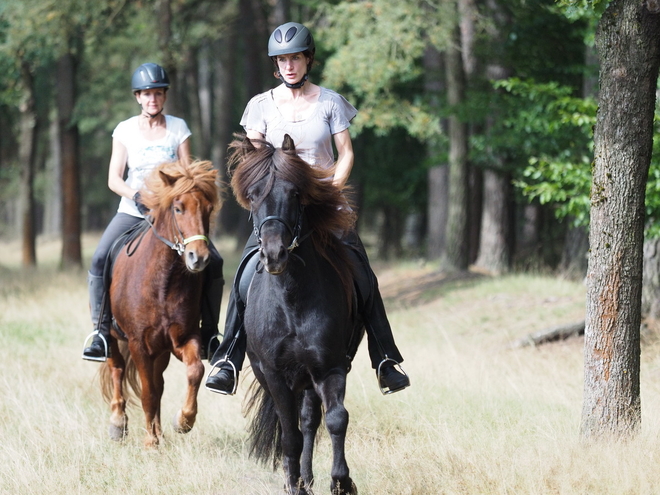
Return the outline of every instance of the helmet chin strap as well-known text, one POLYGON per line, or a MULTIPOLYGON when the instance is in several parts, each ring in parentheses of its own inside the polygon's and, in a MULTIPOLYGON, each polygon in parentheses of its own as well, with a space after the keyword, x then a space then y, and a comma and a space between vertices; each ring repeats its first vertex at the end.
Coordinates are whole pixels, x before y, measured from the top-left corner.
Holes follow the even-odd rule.
POLYGON ((308 74, 306 73, 299 82, 292 84, 289 83, 285 81, 280 72, 278 72, 278 76, 280 80, 284 83, 287 88, 294 89, 298 89, 303 87, 305 83, 308 79, 308 74))
POLYGON ((144 109, 142 106, 143 105, 140 105, 142 112, 147 115, 150 119, 153 119, 157 117, 162 113, 163 109, 159 110, 157 113, 153 114, 151 114, 145 110, 144 109))

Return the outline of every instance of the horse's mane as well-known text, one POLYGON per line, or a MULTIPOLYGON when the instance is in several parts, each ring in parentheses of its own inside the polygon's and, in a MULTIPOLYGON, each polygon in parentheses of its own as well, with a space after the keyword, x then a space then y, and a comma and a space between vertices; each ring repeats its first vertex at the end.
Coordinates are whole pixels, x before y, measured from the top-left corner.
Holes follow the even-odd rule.
POLYGON ((219 186, 217 180, 218 173, 210 161, 196 160, 187 165, 179 161, 161 164, 153 170, 146 180, 141 195, 142 202, 150 209, 156 213, 169 208, 176 197, 194 190, 199 190, 207 201, 216 209, 220 199, 219 186))
POLYGON ((298 156, 294 148, 276 148, 265 140, 252 140, 238 135, 236 139, 230 143, 230 154, 228 160, 228 174, 231 178, 231 185, 237 200, 243 208, 250 210, 250 201, 248 197, 248 189, 257 182, 266 178, 267 184, 262 193, 262 198, 252 198, 257 204, 269 193, 276 177, 295 185, 300 195, 300 202, 304 205, 309 223, 314 229, 314 242, 321 251, 330 246, 339 235, 346 233, 354 227, 356 216, 342 192, 331 180, 334 169, 324 170, 318 169, 310 165, 298 156))
POLYGON ((258 205, 271 190, 275 180, 279 178, 292 184, 296 187, 300 196, 300 203, 304 205, 309 227, 313 229, 312 241, 317 252, 331 264, 339 275, 345 290, 348 307, 352 307, 353 276, 351 270, 352 262, 346 247, 340 239, 355 226, 356 214, 340 189, 332 183, 333 169, 325 171, 312 166, 298 156, 291 138, 287 135, 281 148, 276 148, 266 140, 251 140, 243 135, 235 135, 235 139, 229 144, 228 174, 231 178, 231 185, 238 203, 244 208, 249 210, 251 206, 248 194, 250 187, 262 179, 266 179, 266 185, 261 192, 261 198, 252 198, 258 205))

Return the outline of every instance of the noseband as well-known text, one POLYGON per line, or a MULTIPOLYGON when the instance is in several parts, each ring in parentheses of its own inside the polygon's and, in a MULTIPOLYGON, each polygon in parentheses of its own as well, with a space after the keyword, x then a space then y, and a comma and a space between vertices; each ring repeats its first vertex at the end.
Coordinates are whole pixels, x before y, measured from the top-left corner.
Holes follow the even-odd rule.
POLYGON ((292 238, 291 244, 286 248, 289 252, 293 251, 305 238, 311 234, 311 231, 302 238, 299 239, 302 227, 302 224, 304 208, 304 204, 299 204, 298 214, 295 227, 293 229, 282 217, 275 215, 271 215, 264 218, 257 227, 256 223, 254 223, 254 233, 260 246, 262 242, 261 232, 265 224, 270 221, 277 221, 284 225, 287 229, 292 238))
POLYGON ((170 241, 159 235, 156 230, 154 225, 147 216, 145 219, 149 224, 155 236, 173 250, 176 251, 179 256, 183 255, 185 251, 185 246, 190 243, 197 240, 204 240, 208 246, 210 242, 206 235, 199 234, 186 238, 184 236, 180 228, 177 223, 173 204, 172 207, 172 217, 173 227, 175 231, 174 236, 174 242, 170 241))

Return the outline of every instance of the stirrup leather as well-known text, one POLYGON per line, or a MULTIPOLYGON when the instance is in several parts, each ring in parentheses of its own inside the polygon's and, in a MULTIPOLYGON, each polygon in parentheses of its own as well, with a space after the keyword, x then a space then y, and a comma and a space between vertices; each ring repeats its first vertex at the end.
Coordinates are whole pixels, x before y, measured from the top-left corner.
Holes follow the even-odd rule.
POLYGON ((381 370, 384 364, 389 362, 393 363, 394 368, 401 372, 405 376, 409 379, 408 375, 405 371, 401 366, 400 363, 395 360, 390 358, 385 354, 385 358, 379 363, 377 371, 377 379, 380 390, 383 395, 388 395, 400 390, 402 389, 391 390, 387 387, 381 387, 381 370))
POLYGON ((104 362, 107 360, 109 352, 109 347, 108 342, 104 335, 97 330, 95 330, 87 336, 84 342, 83 347, 82 359, 91 361, 104 362), (104 356, 98 357, 92 357, 84 355, 84 350, 89 347, 88 343, 97 335, 100 337, 103 343, 105 352, 104 356))
POLYGON ((234 383, 232 391, 228 392, 214 389, 209 387, 205 384, 205 388, 210 391, 216 393, 223 395, 235 395, 237 389, 238 383, 238 376, 236 366, 225 356, 224 358, 216 362, 211 368, 207 377, 207 381, 211 376, 215 376, 221 367, 225 363, 230 363, 232 370, 234 379, 234 383), (214 375, 214 371, 216 372, 214 375))

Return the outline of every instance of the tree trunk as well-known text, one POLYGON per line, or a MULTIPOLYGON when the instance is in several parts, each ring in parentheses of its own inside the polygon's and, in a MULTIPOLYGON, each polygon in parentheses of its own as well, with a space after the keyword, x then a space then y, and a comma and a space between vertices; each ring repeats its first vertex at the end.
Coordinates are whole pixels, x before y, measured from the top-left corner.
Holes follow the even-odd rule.
POLYGON ((445 54, 447 81, 447 95, 450 108, 449 127, 449 187, 448 210, 445 252, 441 263, 444 270, 451 271, 465 271, 468 267, 469 250, 468 241, 468 186, 469 180, 467 158, 467 125, 461 121, 458 110, 464 99, 465 83, 464 71, 461 56, 459 31, 457 26, 454 37, 455 41, 445 54))
POLYGON ((588 228, 581 226, 572 226, 567 229, 563 250, 559 268, 562 275, 570 279, 583 279, 587 271, 587 256, 589 244, 588 235, 588 228))
POLYGON ((211 54, 211 44, 207 39, 197 52, 198 68, 198 97, 200 121, 200 134, 197 143, 198 156, 204 158, 211 157, 211 142, 213 110, 212 96, 213 94, 212 77, 211 54))
MULTIPOLYGON (((509 269, 511 261, 510 236, 511 227, 510 222, 511 216, 509 210, 511 193, 510 176, 506 172, 506 160, 501 156, 491 155, 490 169, 484 170, 484 190, 480 242, 476 264, 480 268, 494 274, 506 273, 509 269)), ((510 16, 500 5, 497 1, 491 0, 487 2, 492 22, 490 42, 497 46, 501 46, 505 44, 503 33, 508 32, 508 26, 511 22, 510 16)), ((500 59, 490 61, 486 67, 486 75, 489 80, 501 80, 510 77, 511 71, 500 59)), ((495 126, 500 124, 497 116, 490 116, 487 120, 487 133, 495 126)))
POLYGON ((198 83, 199 79, 197 61, 197 50, 189 47, 180 80, 185 83, 185 98, 186 118, 188 125, 192 132, 191 141, 191 152, 193 156, 206 158, 208 155, 206 150, 202 127, 202 106, 200 100, 199 86, 198 83))
POLYGON ((509 230, 509 199, 511 191, 509 176, 500 170, 484 170, 484 199, 483 203, 479 255, 475 264, 480 268, 494 274, 506 273, 510 267, 509 230))
POLYGON ((52 236, 59 235, 62 231, 62 196, 61 149, 59 135, 59 122, 55 111, 53 111, 49 131, 49 157, 46 164, 46 172, 48 179, 47 183, 48 185, 45 192, 44 225, 43 233, 52 236))
MULTIPOLYGON (((432 259, 440 259, 444 253, 447 218, 448 196, 448 167, 446 163, 439 163, 440 150, 437 144, 429 143, 427 152, 431 161, 434 165, 428 170, 427 243, 427 258, 432 259)), ((444 89, 442 74, 443 70, 442 54, 433 47, 428 46, 424 54, 425 91, 430 103, 431 108, 439 110, 440 104, 440 96, 444 89)))
POLYGON ((82 267, 80 196, 79 158, 79 137, 77 125, 72 119, 76 98, 76 76, 77 62, 73 54, 68 53, 59 58, 57 65, 57 102, 59 123, 62 173, 62 267, 82 267))
POLYGON ((404 219, 400 210, 392 205, 383 207, 383 221, 381 227, 378 257, 385 260, 391 259, 392 257, 396 258, 402 256, 402 245, 401 241, 403 236, 403 227, 404 219))
POLYGON ((272 19, 271 24, 273 25, 273 29, 276 27, 292 20, 290 15, 291 9, 291 4, 290 0, 276 0, 272 12, 272 19))
POLYGON ((183 107, 182 100, 183 93, 179 79, 179 72, 178 67, 174 53, 175 48, 172 43, 172 21, 173 15, 172 11, 171 0, 157 0, 155 7, 155 13, 158 23, 157 41, 159 50, 163 58, 162 64, 168 75, 170 82, 165 109, 165 113, 175 116, 185 118, 181 111, 183 107))
POLYGON ((631 0, 612 0, 601 19, 596 34, 596 44, 601 64, 599 106, 594 135, 594 161, 591 197, 591 219, 585 339, 584 397, 581 428, 582 437, 588 438, 629 436, 640 428, 641 416, 640 383, 639 379, 643 229, 645 188, 652 151, 653 121, 660 56, 660 11, 654 2, 655 10, 649 13, 648 4, 631 0))
POLYGON ((21 68, 24 97, 20 105, 21 121, 20 130, 19 161, 21 165, 20 198, 22 233, 22 261, 24 267, 36 266, 36 228, 34 190, 34 179, 36 166, 37 124, 37 114, 35 109, 34 86, 34 78, 27 63, 23 63, 21 68))

